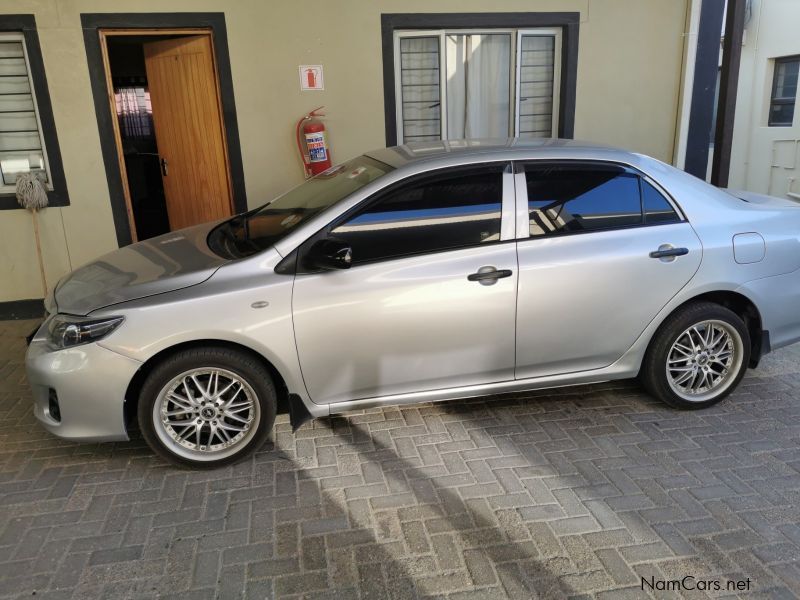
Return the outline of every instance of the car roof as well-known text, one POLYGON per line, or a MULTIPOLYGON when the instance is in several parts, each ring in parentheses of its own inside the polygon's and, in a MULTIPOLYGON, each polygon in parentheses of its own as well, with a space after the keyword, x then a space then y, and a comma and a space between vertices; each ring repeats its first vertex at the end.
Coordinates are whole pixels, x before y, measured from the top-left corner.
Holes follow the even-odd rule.
POLYGON ((482 157, 488 160, 517 160, 541 158, 569 158, 613 160, 628 162, 637 157, 634 153, 614 147, 578 140, 554 138, 517 138, 495 139, 478 139, 439 140, 422 142, 414 142, 367 152, 367 156, 396 168, 433 162, 451 162, 457 164, 462 161, 473 162, 476 157, 482 157))

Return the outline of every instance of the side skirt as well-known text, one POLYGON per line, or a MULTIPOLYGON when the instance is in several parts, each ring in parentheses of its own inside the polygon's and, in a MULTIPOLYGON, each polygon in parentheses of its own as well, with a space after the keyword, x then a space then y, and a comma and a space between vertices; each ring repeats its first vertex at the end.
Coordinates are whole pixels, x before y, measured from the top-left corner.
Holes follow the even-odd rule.
POLYGON ((635 378, 638 371, 638 365, 629 365, 619 362, 612 366, 599 370, 580 373, 571 373, 548 377, 523 379, 482 385, 453 388, 416 393, 396 395, 342 402, 328 405, 331 414, 352 410, 391 405, 399 405, 462 399, 506 393, 565 387, 599 383, 612 380, 635 378))

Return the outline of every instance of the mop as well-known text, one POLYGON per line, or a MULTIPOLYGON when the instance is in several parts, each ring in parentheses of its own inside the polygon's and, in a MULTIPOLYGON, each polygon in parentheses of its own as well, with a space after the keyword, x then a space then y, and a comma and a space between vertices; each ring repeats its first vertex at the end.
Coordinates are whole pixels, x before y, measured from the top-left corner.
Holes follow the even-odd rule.
POLYGON ((16 196, 19 204, 24 208, 31 211, 33 220, 35 239, 43 291, 43 296, 46 296, 48 291, 41 247, 38 219, 38 211, 48 206, 48 199, 45 187, 39 178, 33 173, 22 173, 17 176, 16 183, 16 196))

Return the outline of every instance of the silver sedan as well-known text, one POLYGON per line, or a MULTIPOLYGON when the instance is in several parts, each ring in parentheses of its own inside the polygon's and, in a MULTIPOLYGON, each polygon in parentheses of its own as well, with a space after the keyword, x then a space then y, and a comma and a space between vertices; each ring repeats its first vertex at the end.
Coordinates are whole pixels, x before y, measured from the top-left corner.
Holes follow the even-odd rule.
POLYGON ((567 141, 474 141, 414 144, 371 152, 320 174, 263 206, 225 221, 190 228, 119 249, 65 276, 46 303, 49 316, 31 340, 26 362, 38 419, 53 434, 76 440, 125 440, 134 421, 155 452, 175 462, 211 468, 255 452, 270 433, 279 399, 286 399, 294 428, 311 418, 363 407, 439 400, 637 377, 652 395, 682 410, 707 407, 725 398, 766 351, 800 341, 800 209, 790 200, 720 190, 652 158, 620 150, 567 141))

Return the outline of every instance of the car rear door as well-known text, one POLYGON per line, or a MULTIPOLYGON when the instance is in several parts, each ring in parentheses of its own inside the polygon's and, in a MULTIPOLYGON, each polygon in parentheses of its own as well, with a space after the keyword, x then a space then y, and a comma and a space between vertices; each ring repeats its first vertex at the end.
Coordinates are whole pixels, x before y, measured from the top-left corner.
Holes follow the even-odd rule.
POLYGON ((702 249, 698 236, 656 183, 621 165, 594 162, 535 162, 517 165, 516 183, 519 278, 515 377, 521 379, 604 368, 619 359, 672 297, 689 282, 701 263, 702 249))
POLYGON ((298 352, 305 385, 312 400, 323 404, 514 380, 514 354, 515 308, 517 293, 517 262, 514 235, 515 212, 513 175, 507 162, 436 171, 413 178, 380 193, 314 237, 332 236, 352 246, 352 268, 319 272, 304 272, 302 256, 315 237, 302 246, 293 294, 293 318, 298 352))

